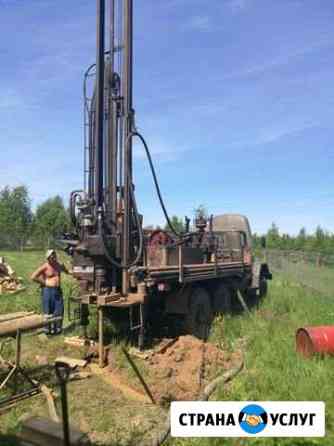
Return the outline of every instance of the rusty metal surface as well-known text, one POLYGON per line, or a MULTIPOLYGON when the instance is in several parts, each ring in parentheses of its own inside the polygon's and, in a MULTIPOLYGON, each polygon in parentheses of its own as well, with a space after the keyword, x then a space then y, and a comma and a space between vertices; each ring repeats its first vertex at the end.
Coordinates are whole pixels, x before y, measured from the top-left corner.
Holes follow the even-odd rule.
POLYGON ((127 308, 131 306, 146 302, 145 301, 146 294, 140 292, 137 293, 130 293, 125 297, 122 296, 121 293, 117 293, 109 295, 95 295, 93 294, 80 296, 77 300, 78 303, 91 305, 123 308, 127 308))
POLYGON ((173 238, 169 235, 167 231, 161 230, 155 230, 149 237, 147 244, 147 261, 148 265, 153 266, 159 266, 167 264, 166 254, 166 248, 174 243, 173 238))
POLYGON ((224 214, 222 215, 214 216, 212 224, 214 232, 230 232, 234 231, 245 232, 247 239, 247 245, 251 246, 252 242, 252 238, 250 226, 248 218, 242 215, 238 214, 224 214))
MULTIPOLYGON (((191 265, 183 265, 183 283, 186 283, 213 279, 218 278, 229 277, 231 278, 238 275, 243 276, 247 274, 251 274, 251 268, 246 266, 241 262, 235 262, 227 265, 222 263, 213 264, 191 265)), ((157 268, 150 270, 149 276, 154 282, 167 281, 178 281, 179 277, 179 271, 178 267, 170 267, 166 268, 157 268)))

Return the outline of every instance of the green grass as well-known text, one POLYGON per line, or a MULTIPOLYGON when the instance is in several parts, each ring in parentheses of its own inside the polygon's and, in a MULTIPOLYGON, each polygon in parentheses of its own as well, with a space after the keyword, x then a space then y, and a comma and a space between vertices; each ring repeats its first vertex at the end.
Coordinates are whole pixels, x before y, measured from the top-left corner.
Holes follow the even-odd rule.
MULTIPOLYGON (((295 335, 297 328, 309 325, 321 325, 332 324, 334 319, 334 297, 310 291, 285 279, 275 277, 269 288, 269 293, 259 310, 252 311, 251 318, 244 315, 231 317, 217 318, 214 324, 211 340, 220 344, 230 353, 236 349, 242 338, 247 340, 244 369, 228 386, 219 388, 212 399, 221 400, 321 400, 326 402, 326 437, 322 439, 197 439, 170 439, 167 444, 175 446, 190 446, 229 445, 233 446, 252 445, 270 446, 321 445, 334 445, 334 394, 333 379, 334 358, 305 360, 295 353, 295 335)), ((86 427, 93 431, 98 444, 111 445, 115 444, 124 445, 136 444, 137 432, 142 422, 143 411, 154 427, 156 413, 133 402, 126 402, 117 393, 109 390, 99 378, 95 377, 85 383, 74 383, 70 385, 70 404, 72 416, 82 428, 86 427), (129 427, 129 417, 137 422, 129 427)), ((43 253, 21 253, 1 253, 24 279, 27 290, 19 295, 0 296, 0 313, 25 310, 38 310, 40 303, 39 288, 30 282, 28 278, 30 274, 43 260, 43 253)), ((20 419, 26 412, 45 415, 45 402, 39 398, 19 404, 15 409, 0 417, 0 432, 6 436, 14 435, 20 427, 20 419)), ((37 338, 25 341, 24 352, 40 352, 45 348, 37 338)), ((74 285, 71 278, 64 277, 63 285, 65 298, 71 293, 74 285)), ((61 343, 61 338, 49 347, 53 356, 61 343)), ((126 370, 127 367, 121 354, 116 354, 116 358, 126 370)), ((0 438, 0 443, 9 446, 16 444, 11 441, 2 443, 0 438)))
MULTIPOLYGON (((36 251, 21 252, 5 251, 0 251, 0 256, 5 257, 6 262, 10 264, 18 276, 22 278, 23 284, 26 288, 25 290, 17 294, 0 295, 0 315, 8 312, 27 311, 32 311, 41 312, 41 299, 40 288, 38 284, 34 283, 30 280, 31 273, 45 261, 44 252, 36 251)), ((62 287, 65 301, 67 301, 69 296, 75 292, 76 284, 72 278, 62 274, 62 287)), ((60 257, 61 261, 69 265, 69 257, 61 254, 60 257)))
POLYGON ((275 252, 268 252, 268 261, 272 269, 282 274, 291 280, 296 281, 325 294, 334 294, 334 268, 329 266, 323 266, 325 265, 317 266, 313 263, 303 261, 299 258, 288 257, 282 252, 275 251, 275 252))
MULTIPOLYGON (((157 422, 157 418, 163 419, 163 409, 153 406, 134 401, 127 401, 119 391, 107 384, 99 376, 92 376, 87 380, 76 382, 72 382, 68 385, 69 403, 69 411, 71 415, 71 422, 84 431, 90 432, 93 444, 113 446, 136 444, 145 432, 150 432, 157 422)), ((84 352, 64 345, 64 336, 56 337, 46 340, 38 336, 32 336, 24 335, 22 342, 22 361, 24 366, 31 369, 32 376, 59 392, 52 364, 56 357, 62 355, 73 357, 82 357, 84 352), (47 356, 50 367, 36 368, 36 355, 47 356)), ((40 287, 30 281, 30 275, 44 260, 44 252, 26 252, 22 253, 1 251, 0 253, 22 278, 27 289, 18 294, 0 296, 0 314, 19 311, 40 311, 40 287)), ((48 416, 45 399, 41 396, 23 401, 11 410, 0 415, 0 446, 16 446, 20 443, 14 437, 19 431, 24 417, 28 415, 35 416, 48 416)), ((117 345, 118 349, 114 351, 116 360, 118 365, 135 385, 140 388, 138 380, 117 345)), ((72 293, 76 292, 76 282, 70 277, 62 275, 62 285, 65 302, 72 293)), ((96 324, 94 312, 92 312, 92 326, 90 331, 94 336, 96 329, 96 324)), ((12 346, 6 349, 7 354, 14 355, 12 346)), ((140 370, 145 374, 145 365, 137 364, 140 370)), ((61 255, 61 260, 68 264, 69 258, 61 255)), ((61 414, 59 397, 57 401, 58 413, 61 414)), ((6 397, 5 392, 1 392, 1 397, 6 397)), ((77 334, 73 331, 70 335, 77 334)))
MULTIPOLYGON (((306 361, 295 352, 295 334, 297 329, 304 326, 333 324, 334 314, 334 300, 319 294, 307 292, 300 286, 277 278, 271 284, 269 294, 258 311, 253 311, 251 316, 226 317, 224 321, 225 347, 232 351, 241 337, 247 339, 247 346, 245 350, 245 368, 226 388, 220 387, 214 396, 214 400, 251 400, 264 401, 268 400, 315 401, 326 401, 326 437, 317 439, 288 439, 273 438, 233 440, 219 439, 210 439, 172 440, 169 444, 175 446, 196 445, 261 445, 265 446, 302 445, 306 446, 317 445, 334 445, 334 395, 333 378, 334 358, 317 358, 306 361)), ((218 342, 221 338, 221 327, 216 323, 211 339, 218 342)))

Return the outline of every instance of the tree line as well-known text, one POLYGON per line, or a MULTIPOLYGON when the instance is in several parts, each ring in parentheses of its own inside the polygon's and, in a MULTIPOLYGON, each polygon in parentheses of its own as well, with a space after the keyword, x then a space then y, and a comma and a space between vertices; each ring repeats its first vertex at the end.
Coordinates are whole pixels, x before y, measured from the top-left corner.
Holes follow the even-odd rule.
MULTIPOLYGON (((28 190, 24 185, 12 188, 6 186, 0 190, 0 249, 14 249, 21 250, 26 247, 37 248, 54 247, 57 241, 63 233, 71 231, 71 224, 68 210, 65 206, 62 198, 58 195, 47 199, 32 210, 31 201, 28 190)), ((308 233, 303 226, 296 236, 280 232, 277 224, 273 223, 265 235, 253 234, 253 238, 255 247, 262 247, 264 238, 268 249, 296 250, 317 252, 325 255, 334 253, 334 234, 329 232, 318 226, 314 233, 308 233)), ((177 232, 185 231, 184 219, 174 216, 170 219, 177 232)), ((195 215, 207 213, 206 208, 202 205, 194 210, 195 215)), ((168 229, 168 224, 164 229, 168 229)))
POLYGON ((301 228, 298 234, 294 236, 286 233, 281 233, 278 227, 275 223, 273 223, 265 235, 254 234, 253 237, 254 243, 256 247, 262 247, 264 237, 265 239, 267 248, 272 249, 290 250, 314 252, 325 255, 332 255, 334 252, 334 233, 325 230, 319 224, 313 233, 307 233, 305 227, 301 228))
MULTIPOLYGON (((324 255, 334 255, 334 233, 327 231, 319 225, 313 233, 307 233, 306 228, 302 227, 297 235, 292 235, 280 232, 279 227, 274 223, 273 223, 265 234, 253 234, 253 242, 255 248, 263 248, 264 242, 265 240, 265 246, 269 249, 276 249, 292 251, 300 251, 315 252, 324 255)), ((185 227, 182 219, 174 215, 171 219, 173 226, 180 232, 184 231, 185 227)), ((202 204, 200 207, 194 210, 195 216, 204 209, 205 215, 209 215, 202 204)), ((168 230, 168 224, 164 229, 168 230)))
POLYGON ((29 195, 28 190, 25 186, 20 186, 12 188, 6 186, 0 190, 0 249, 14 249, 21 250, 26 247, 37 248, 54 247, 57 239, 65 232, 69 231, 70 227, 69 211, 65 208, 62 198, 59 196, 52 197, 39 204, 33 212, 31 205, 31 199, 29 195))

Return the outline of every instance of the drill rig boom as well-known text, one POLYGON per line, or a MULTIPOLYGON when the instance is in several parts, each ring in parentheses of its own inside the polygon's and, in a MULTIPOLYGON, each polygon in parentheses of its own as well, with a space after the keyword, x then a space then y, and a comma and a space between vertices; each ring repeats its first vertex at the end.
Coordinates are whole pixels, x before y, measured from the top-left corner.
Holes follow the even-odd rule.
MULTIPOLYGON (((237 289, 247 294, 250 290, 257 291, 271 275, 266 265, 256 265, 251 254, 251 236, 247 218, 239 215, 222 216, 223 228, 214 230, 214 219, 203 214, 197 215, 194 223, 195 229, 190 233, 189 221, 186 217, 186 230, 179 235, 173 228, 162 199, 150 152, 144 139, 135 129, 133 99, 133 0, 108 0, 108 11, 104 0, 97 0, 97 50, 96 63, 86 70, 84 86, 85 134, 85 169, 84 190, 72 192, 70 202, 71 217, 76 233, 74 240, 67 240, 67 251, 73 256, 73 273, 80 283, 81 325, 88 325, 88 304, 96 305, 99 312, 99 345, 103 346, 103 312, 106 306, 110 311, 115 307, 130 308, 130 329, 139 331, 138 344, 143 347, 145 331, 150 330, 167 316, 181 317, 189 331, 204 339, 207 332, 202 328, 210 323, 212 313, 227 308, 237 289), (156 230, 144 232, 134 193, 132 143, 137 136, 144 146, 161 206, 171 231, 156 230), (195 326, 195 322, 204 318, 206 322, 195 326), (136 322, 132 316, 138 307, 136 322), (108 39, 106 39, 106 23, 108 23, 108 39)), ((100 358, 104 357, 101 346, 100 358)))
POLYGON ((132 139, 134 131, 134 121, 132 77, 133 42, 133 5, 132 0, 117 1, 109 0, 109 49, 106 50, 106 34, 105 30, 106 16, 105 0, 97 0, 97 53, 96 64, 90 67, 85 76, 85 124, 87 145, 86 152, 85 189, 83 192, 73 191, 71 198, 71 213, 79 238, 79 243, 72 250, 74 265, 74 271, 80 280, 82 292, 94 291, 99 294, 104 290, 121 288, 122 294, 126 296, 129 291, 129 267, 140 263, 142 258, 143 242, 141 219, 137 211, 132 180, 132 139), (94 78, 91 97, 88 92, 90 79, 94 78), (121 22, 116 20, 116 16, 122 16, 121 22))

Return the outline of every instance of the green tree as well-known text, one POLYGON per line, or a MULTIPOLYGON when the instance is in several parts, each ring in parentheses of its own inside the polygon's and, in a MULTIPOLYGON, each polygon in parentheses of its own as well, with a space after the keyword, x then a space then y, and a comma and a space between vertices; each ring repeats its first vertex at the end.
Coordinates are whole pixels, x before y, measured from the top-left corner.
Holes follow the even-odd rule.
MULTIPOLYGON (((183 221, 183 219, 178 217, 174 215, 174 216, 171 217, 171 223, 176 232, 180 233, 185 231, 185 227, 183 221)), ((170 229, 168 224, 166 223, 164 230, 169 231, 170 229)))
POLYGON ((267 238, 267 244, 268 248, 270 248, 275 249, 280 248, 280 238, 278 226, 273 222, 270 228, 267 233, 266 240, 267 238))
POLYGON ((0 191, 0 246, 3 248, 9 247, 10 241, 10 236, 8 232, 10 225, 10 191, 9 187, 6 187, 0 191))
POLYGON ((305 249, 307 238, 306 228, 304 227, 302 227, 299 232, 295 243, 296 249, 300 249, 301 250, 305 249))
POLYGON ((69 229, 70 223, 68 212, 65 208, 62 198, 59 196, 54 196, 56 197, 49 198, 37 207, 34 219, 34 238, 36 242, 44 247, 53 247, 56 239, 69 229))
POLYGON ((7 186, 0 191, 0 243, 2 247, 18 249, 23 249, 31 233, 32 214, 31 209, 31 203, 27 188, 24 186, 19 186, 11 189, 7 186))
POLYGON ((316 228, 316 229, 314 237, 314 250, 320 251, 324 250, 326 243, 326 234, 322 227, 319 224, 316 228))

